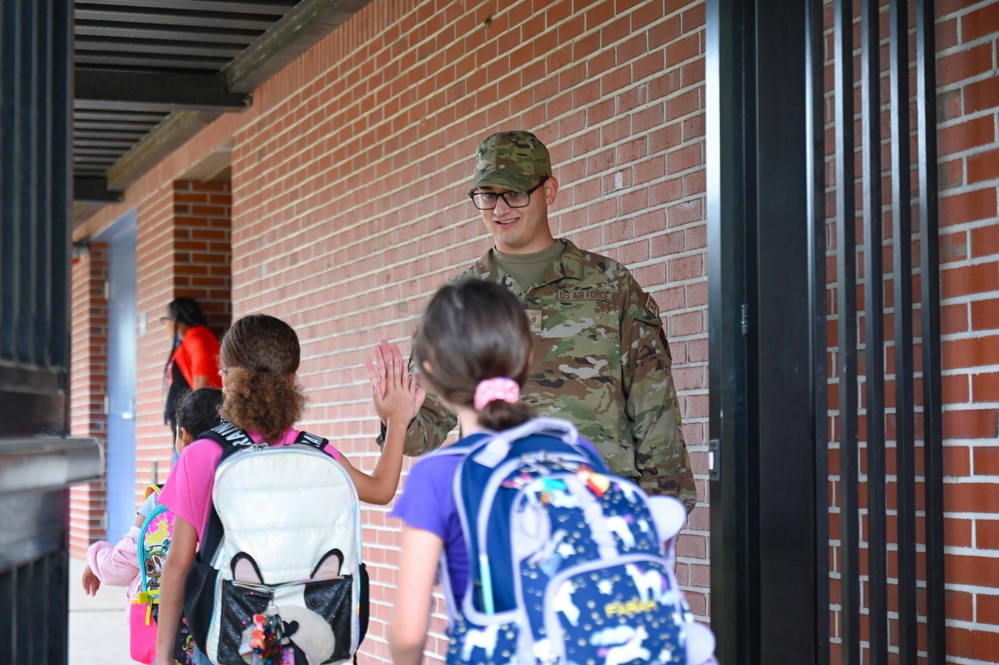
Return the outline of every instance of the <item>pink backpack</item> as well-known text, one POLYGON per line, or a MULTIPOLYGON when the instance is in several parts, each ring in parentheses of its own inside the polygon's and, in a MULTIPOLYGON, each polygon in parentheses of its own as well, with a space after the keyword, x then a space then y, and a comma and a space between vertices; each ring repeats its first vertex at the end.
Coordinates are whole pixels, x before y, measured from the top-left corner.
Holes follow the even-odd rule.
MULTIPOLYGON (((130 606, 129 620, 130 628, 130 654, 133 660, 151 665, 155 661, 160 579, 172 538, 174 514, 165 507, 157 502, 142 524, 137 540, 137 554, 140 571, 140 587, 130 606)), ((194 645, 184 624, 175 649, 175 658, 184 665, 193 662, 190 655, 194 645)), ((145 497, 159 493, 161 487, 151 484, 146 490, 145 497)))

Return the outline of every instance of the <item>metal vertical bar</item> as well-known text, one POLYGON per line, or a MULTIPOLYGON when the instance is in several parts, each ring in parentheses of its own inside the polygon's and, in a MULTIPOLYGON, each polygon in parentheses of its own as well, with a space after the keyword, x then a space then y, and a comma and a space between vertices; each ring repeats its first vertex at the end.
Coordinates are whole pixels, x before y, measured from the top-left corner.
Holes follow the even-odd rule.
POLYGON ((816 570, 815 609, 816 643, 814 661, 816 665, 829 665, 829 615, 830 599, 829 586, 828 397, 827 347, 828 343, 826 290, 828 282, 826 271, 825 148, 823 13, 823 0, 808 0, 805 10, 806 54, 805 80, 806 90, 806 160, 809 172, 806 190, 808 217, 809 308, 811 315, 811 375, 814 422, 814 497, 816 544, 815 548, 816 570))
POLYGON ((5 250, 4 261, 0 262, 0 348, 0 358, 12 361, 16 360, 16 317, 19 286, 17 278, 20 266, 18 247, 18 198, 19 194, 17 161, 17 145, 21 135, 20 126, 18 72, 20 45, 19 12, 22 2, 3 2, 2 7, 3 21, 3 33, 0 41, 0 99, 7 100, 1 105, 0 132, 4 138, 0 155, 0 180, 4 195, 0 202, 0 233, 5 250))
POLYGON ((17 139, 18 198, 19 202, 15 224, 19 226, 19 241, 17 245, 21 263, 18 278, 19 290, 16 318, 17 324, 15 357, 22 363, 31 364, 34 336, 32 328, 36 287, 34 265, 36 246, 36 195, 34 139, 38 128, 35 122, 38 104, 35 72, 36 68, 34 47, 37 39, 37 5, 33 2, 25 2, 21 14, 21 40, 16 67, 22 103, 18 104, 19 124, 19 135, 17 139))
POLYGON ((911 193, 910 175, 911 171, 909 112, 907 2, 892 0, 890 4, 890 60, 891 94, 892 214, 894 222, 893 244, 895 399, 898 517, 899 661, 900 665, 915 665, 917 653, 917 632, 915 537, 915 487, 913 401, 912 320, 911 193))
POLYGON ((879 2, 875 0, 861 0, 861 52, 863 160, 864 251, 866 396, 867 509, 868 607, 870 665, 886 665, 888 649, 887 620, 886 524, 885 474, 884 365, 883 296, 881 150, 880 116, 879 2))
POLYGON ((854 161, 854 135, 852 15, 852 3, 848 0, 834 0, 835 98, 837 250, 838 379, 839 383, 840 467, 839 473, 841 609, 842 662, 846 665, 859 665, 860 647, 859 619, 860 591, 859 587, 857 386, 855 214, 854 191, 855 176, 854 161))
POLYGON ((946 656, 944 557, 943 457, 940 327, 940 282, 939 267, 937 153, 937 120, 935 64, 935 13, 933 0, 916 0, 916 35, 918 151, 919 179, 921 304, 922 340, 924 480, 926 523, 926 561, 927 665, 943 665, 946 656))
POLYGON ((48 367, 46 348, 50 336, 52 239, 51 232, 51 184, 48 166, 51 155, 49 148, 51 129, 49 122, 51 103, 50 95, 51 73, 50 44, 51 0, 35 0, 34 33, 34 98, 36 106, 33 119, 34 129, 32 140, 33 202, 34 249, 32 259, 35 297, 31 299, 33 308, 30 324, 31 336, 30 355, 27 359, 35 365, 41 367, 48 367))
MULTIPOLYGON (((70 257, 71 161, 72 67, 73 32, 72 23, 73 0, 52 0, 52 82, 51 149, 50 169, 51 185, 50 191, 52 220, 51 267, 52 298, 51 302, 52 320, 48 352, 49 366, 63 369, 64 377, 69 365, 69 345, 70 257)), ((69 409, 69 399, 65 407, 69 409)))

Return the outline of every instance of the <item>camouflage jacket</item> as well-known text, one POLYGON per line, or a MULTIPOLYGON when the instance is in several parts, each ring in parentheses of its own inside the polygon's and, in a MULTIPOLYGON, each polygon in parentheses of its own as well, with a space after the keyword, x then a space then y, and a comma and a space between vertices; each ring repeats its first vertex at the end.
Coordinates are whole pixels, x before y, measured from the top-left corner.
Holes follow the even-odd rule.
MULTIPOLYGON (((626 267, 610 259, 578 248, 563 238, 566 248, 526 291, 493 261, 491 250, 458 278, 476 277, 504 285, 523 301, 534 335, 534 364, 521 397, 537 414, 565 418, 574 423, 581 435, 594 443, 614 473, 637 480, 650 494, 667 494, 680 498, 690 512, 697 498, 681 428, 681 416, 671 371, 672 361, 656 302, 642 290, 626 267)), ((440 446, 457 423, 456 417, 431 395, 407 430, 406 455, 418 455, 440 446)))

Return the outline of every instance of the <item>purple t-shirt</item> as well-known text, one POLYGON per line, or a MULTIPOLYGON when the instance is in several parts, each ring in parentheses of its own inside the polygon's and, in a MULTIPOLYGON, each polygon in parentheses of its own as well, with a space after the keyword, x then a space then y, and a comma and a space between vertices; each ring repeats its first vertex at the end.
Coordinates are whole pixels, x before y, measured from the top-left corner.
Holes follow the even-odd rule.
MULTIPOLYGON (((405 525, 429 531, 443 540, 448 572, 452 585, 452 592, 459 604, 467 588, 469 576, 469 558, 453 493, 454 477, 464 456, 456 454, 442 455, 431 454, 415 463, 409 473, 402 493, 389 515, 401 519, 405 525)), ((599 454, 589 441, 581 438, 577 441, 599 459, 599 454)), ((461 441, 485 436, 484 433, 475 433, 461 441)))
MULTIPOLYGON (((389 515, 401 519, 405 525, 430 532, 442 539, 447 563, 447 570, 452 586, 452 592, 459 603, 466 590, 469 576, 469 562, 453 492, 454 477, 463 455, 438 455, 432 454, 415 463, 409 472, 403 491, 389 515)), ((474 433, 474 437, 483 436, 474 433)))

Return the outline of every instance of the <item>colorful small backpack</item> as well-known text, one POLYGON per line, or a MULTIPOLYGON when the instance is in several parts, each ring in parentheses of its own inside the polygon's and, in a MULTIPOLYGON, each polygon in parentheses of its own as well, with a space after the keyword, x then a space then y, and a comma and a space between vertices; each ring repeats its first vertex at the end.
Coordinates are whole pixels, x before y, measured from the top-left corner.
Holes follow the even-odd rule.
POLYGON ((703 662, 703 656, 689 653, 688 637, 708 645, 707 658, 713 650, 713 639, 703 640, 704 627, 695 624, 674 575, 675 555, 663 545, 681 528, 686 514, 681 503, 668 497, 648 497, 634 482, 609 473, 598 455, 581 443, 572 424, 561 419, 537 418, 505 432, 472 435, 432 454, 463 456, 455 475, 454 494, 469 556, 469 586, 463 597, 454 597, 445 565, 440 566, 450 616, 448 664, 539 664, 596 663, 622 665, 703 662))
MULTIPOLYGON (((140 572, 140 585, 130 607, 130 655, 137 662, 152 664, 156 657, 156 640, 159 603, 160 579, 172 538, 174 514, 157 501, 154 508, 149 512, 140 528, 137 540, 137 555, 140 572)), ((182 625, 175 646, 175 660, 182 665, 192 664, 193 643, 186 625, 182 625)), ((158 497, 161 487, 156 485, 149 485, 144 493, 147 500, 152 494, 158 497)))
MULTIPOLYGON (((130 607, 130 654, 133 660, 143 663, 153 663, 156 655, 156 618, 158 611, 159 583, 163 566, 171 540, 173 521, 173 514, 157 501, 154 508, 149 512, 139 530, 136 547, 140 573, 140 585, 130 607)), ((145 491, 144 499, 159 494, 160 487, 151 484, 145 491)))

